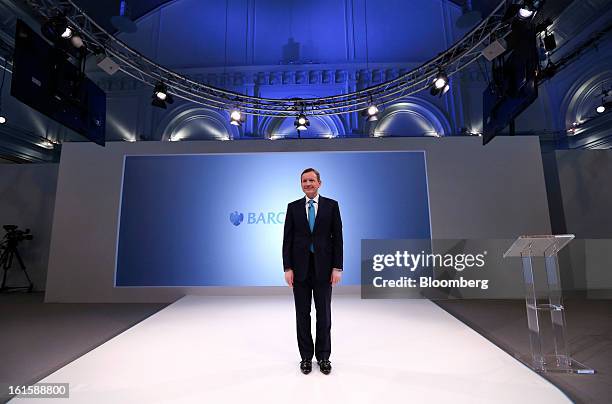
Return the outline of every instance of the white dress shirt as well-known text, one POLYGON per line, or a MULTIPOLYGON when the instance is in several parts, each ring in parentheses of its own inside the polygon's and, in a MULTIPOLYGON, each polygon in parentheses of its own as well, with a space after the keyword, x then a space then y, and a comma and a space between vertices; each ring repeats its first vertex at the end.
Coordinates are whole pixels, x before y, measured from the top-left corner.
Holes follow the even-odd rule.
MULTIPOLYGON (((312 198, 314 201, 315 217, 315 219, 318 211, 319 199, 319 194, 318 194, 313 198, 312 198)), ((308 218, 309 220, 308 215, 309 205, 308 201, 311 199, 306 196, 305 199, 305 206, 307 220, 308 218)))

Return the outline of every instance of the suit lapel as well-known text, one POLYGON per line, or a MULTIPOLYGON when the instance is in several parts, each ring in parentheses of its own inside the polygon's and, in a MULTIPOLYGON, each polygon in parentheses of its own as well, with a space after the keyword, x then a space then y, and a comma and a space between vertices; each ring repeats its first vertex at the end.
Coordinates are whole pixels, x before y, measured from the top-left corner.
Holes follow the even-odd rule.
POLYGON ((317 225, 320 223, 322 215, 324 213, 327 206, 323 197, 319 196, 319 204, 317 212, 315 219, 315 223, 313 229, 313 234, 316 229, 317 229, 317 225))

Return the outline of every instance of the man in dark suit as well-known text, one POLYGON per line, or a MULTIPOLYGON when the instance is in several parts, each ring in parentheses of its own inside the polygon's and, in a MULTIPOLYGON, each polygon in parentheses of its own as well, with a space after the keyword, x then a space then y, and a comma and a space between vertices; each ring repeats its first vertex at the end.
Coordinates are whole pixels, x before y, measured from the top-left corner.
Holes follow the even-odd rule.
POLYGON ((338 204, 335 200, 323 197, 318 194, 321 183, 319 171, 308 167, 301 173, 301 186, 306 197, 290 203, 287 208, 285 220, 282 252, 286 283, 293 288, 296 313, 297 335, 298 345, 301 357, 300 368, 305 375, 312 371, 312 356, 316 356, 321 372, 328 375, 331 371, 331 363, 329 359, 331 351, 331 303, 332 287, 341 281, 343 261, 342 223, 338 204), (316 342, 314 345, 311 333, 311 304, 313 295, 316 309, 316 342))

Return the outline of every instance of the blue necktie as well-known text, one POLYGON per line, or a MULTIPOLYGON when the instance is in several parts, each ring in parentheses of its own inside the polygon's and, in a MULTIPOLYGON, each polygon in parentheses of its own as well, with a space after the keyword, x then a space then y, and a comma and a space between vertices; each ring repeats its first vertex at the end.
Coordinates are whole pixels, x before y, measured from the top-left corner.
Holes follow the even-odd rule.
MULTIPOLYGON (((313 231, 315 222, 315 209, 314 205, 315 201, 311 199, 308 202, 309 207, 308 208, 308 217, 309 225, 311 232, 313 231)), ((310 251, 314 253, 314 246, 311 242, 310 249, 310 251)))

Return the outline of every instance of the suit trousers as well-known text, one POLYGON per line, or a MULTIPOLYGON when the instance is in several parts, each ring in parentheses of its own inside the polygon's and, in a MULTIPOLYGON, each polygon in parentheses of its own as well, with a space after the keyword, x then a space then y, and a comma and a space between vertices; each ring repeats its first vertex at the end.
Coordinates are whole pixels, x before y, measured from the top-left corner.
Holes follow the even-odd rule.
POLYGON ((314 265, 314 254, 310 253, 309 258, 308 274, 304 281, 294 281, 293 291, 295 304, 298 347, 302 360, 311 360, 314 354, 318 360, 329 360, 331 349, 331 338, 330 334, 331 326, 331 304, 332 288, 329 278, 323 279, 317 279, 314 265), (316 342, 314 345, 311 331, 311 315, 310 317, 313 295, 314 299, 316 312, 316 342))

